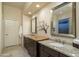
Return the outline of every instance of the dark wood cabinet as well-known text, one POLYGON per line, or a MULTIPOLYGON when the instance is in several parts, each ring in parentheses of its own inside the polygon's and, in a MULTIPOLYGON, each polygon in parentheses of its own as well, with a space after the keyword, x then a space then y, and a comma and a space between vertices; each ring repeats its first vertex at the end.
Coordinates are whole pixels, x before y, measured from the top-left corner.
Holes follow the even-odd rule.
POLYGON ((41 44, 39 45, 40 49, 39 50, 40 54, 39 52, 40 57, 68 57, 68 56, 57 51, 48 47, 41 44))
POLYGON ((75 47, 79 49, 79 44, 73 43, 73 47, 75 47))
POLYGON ((39 52, 38 54, 38 52, 39 48, 38 50, 38 45, 37 41, 35 41, 27 37, 24 37, 24 47, 29 51, 27 52, 31 55, 30 56, 34 57, 38 57, 39 52))
POLYGON ((41 44, 39 45, 40 49, 39 48, 40 55, 39 53, 40 57, 58 57, 58 52, 52 49, 45 46, 41 44))
POLYGON ((59 57, 69 57, 69 56, 59 52, 59 57))
POLYGON ((24 47, 29 51, 27 52, 31 55, 29 56, 36 57, 70 57, 66 55, 61 53, 60 52, 50 48, 46 46, 39 43, 37 42, 39 41, 36 41, 27 37, 24 37, 24 47))

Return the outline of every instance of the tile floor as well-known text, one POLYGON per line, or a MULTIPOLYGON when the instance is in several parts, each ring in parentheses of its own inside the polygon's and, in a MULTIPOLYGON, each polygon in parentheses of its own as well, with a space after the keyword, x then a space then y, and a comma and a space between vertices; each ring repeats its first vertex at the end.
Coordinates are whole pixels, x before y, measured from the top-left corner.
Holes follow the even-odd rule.
POLYGON ((6 48, 5 48, 2 55, 0 56, 3 57, 30 57, 30 56, 25 48, 23 48, 20 46, 14 46, 6 48))

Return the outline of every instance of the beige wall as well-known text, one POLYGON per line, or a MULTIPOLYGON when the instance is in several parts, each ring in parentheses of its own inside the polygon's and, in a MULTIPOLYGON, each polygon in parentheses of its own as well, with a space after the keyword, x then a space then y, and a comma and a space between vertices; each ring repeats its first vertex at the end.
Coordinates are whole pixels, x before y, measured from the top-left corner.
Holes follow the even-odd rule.
POLYGON ((31 18, 25 15, 23 15, 23 35, 26 34, 30 34, 31 32, 31 28, 30 30, 31 26, 31 18))
MULTIPOLYGON (((21 40, 19 39, 19 31, 21 23, 22 17, 22 11, 20 9, 13 6, 7 5, 3 5, 3 14, 4 22, 6 21, 4 20, 16 20, 17 23, 18 21, 17 28, 19 29, 16 29, 18 32, 14 34, 18 35, 16 37, 16 38, 18 42, 19 45, 21 40)), ((5 25, 4 28, 5 30, 5 25)), ((6 23, 4 23, 4 24, 5 24, 6 23)), ((4 41, 5 41, 5 40, 4 39, 4 41)))
MULTIPOLYGON (((50 22, 52 17, 52 13, 50 13, 50 10, 54 7, 62 3, 50 3, 49 5, 42 9, 37 13, 32 16, 36 16, 37 18, 37 22, 38 22, 37 26, 39 26, 39 22, 42 21, 44 21, 49 25, 48 34, 50 34, 50 22)), ((38 31, 38 33, 43 34, 44 34, 44 31, 38 31)), ((38 28, 37 30, 39 30, 38 28)))
POLYGON ((76 16, 77 14, 76 19, 76 34, 79 39, 79 2, 77 2, 76 9, 76 16))
POLYGON ((4 20, 17 20, 19 24, 21 23, 21 19, 22 15, 21 14, 21 10, 18 8, 12 6, 6 5, 3 6, 4 16, 4 20))
POLYGON ((2 3, 0 1, 0 54, 1 54, 3 46, 2 43, 2 3))

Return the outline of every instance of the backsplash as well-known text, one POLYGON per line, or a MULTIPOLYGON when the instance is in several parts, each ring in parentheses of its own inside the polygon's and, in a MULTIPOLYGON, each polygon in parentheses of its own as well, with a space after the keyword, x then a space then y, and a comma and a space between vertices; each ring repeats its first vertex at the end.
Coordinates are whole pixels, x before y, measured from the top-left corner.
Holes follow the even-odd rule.
POLYGON ((73 42, 73 38, 64 37, 54 36, 49 35, 49 38, 53 40, 57 40, 58 39, 62 41, 63 42, 68 43, 66 44, 71 44, 71 46, 73 42))

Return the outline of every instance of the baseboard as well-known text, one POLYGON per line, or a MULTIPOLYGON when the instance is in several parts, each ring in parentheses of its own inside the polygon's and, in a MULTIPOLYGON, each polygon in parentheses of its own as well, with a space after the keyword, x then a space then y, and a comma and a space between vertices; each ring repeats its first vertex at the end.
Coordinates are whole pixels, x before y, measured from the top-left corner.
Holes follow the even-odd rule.
POLYGON ((21 44, 16 44, 18 45, 13 45, 5 47, 6 48, 12 47, 15 46, 21 46, 21 44))

